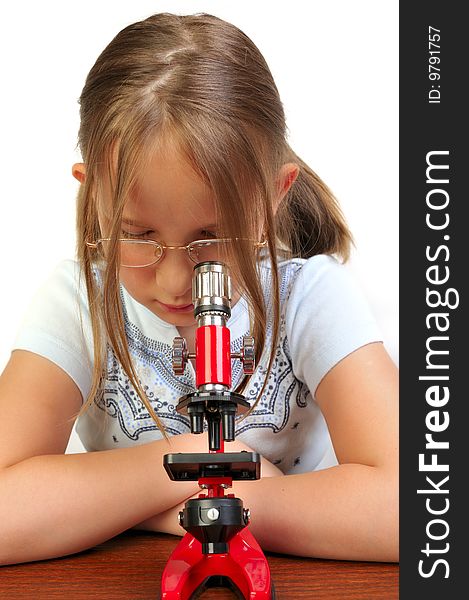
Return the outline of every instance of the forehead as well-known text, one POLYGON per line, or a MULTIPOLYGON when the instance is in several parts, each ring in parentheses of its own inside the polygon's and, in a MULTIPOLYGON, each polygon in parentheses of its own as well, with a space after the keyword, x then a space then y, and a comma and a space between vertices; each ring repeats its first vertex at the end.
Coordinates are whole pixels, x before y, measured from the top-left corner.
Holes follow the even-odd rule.
POLYGON ((173 145, 168 144, 150 155, 146 164, 131 193, 125 211, 137 210, 145 214, 152 214, 156 211, 167 214, 194 213, 213 211, 215 206, 212 193, 208 186, 194 169, 182 152, 173 145))
POLYGON ((193 229, 197 227, 217 222, 215 202, 211 189, 193 167, 185 155, 175 143, 166 142, 144 157, 144 163, 125 203, 123 214, 123 218, 153 229, 162 229, 166 226, 173 226, 178 225, 182 228, 193 229))

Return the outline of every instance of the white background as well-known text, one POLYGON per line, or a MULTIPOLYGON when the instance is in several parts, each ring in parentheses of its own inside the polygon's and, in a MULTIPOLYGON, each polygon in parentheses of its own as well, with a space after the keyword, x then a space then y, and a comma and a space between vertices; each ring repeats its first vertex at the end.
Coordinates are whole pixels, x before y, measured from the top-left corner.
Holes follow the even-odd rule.
POLYGON ((4 3, 0 11, 2 34, 0 39, 2 91, 0 95, 1 132, 0 275, 0 371, 7 362, 16 331, 31 295, 60 259, 75 256, 75 199, 78 185, 71 175, 71 165, 80 159, 76 146, 78 123, 78 100, 86 75, 98 55, 117 32, 130 23, 156 12, 193 13, 206 11, 231 21, 251 37, 268 61, 283 100, 293 149, 317 172, 338 197, 356 239, 356 247, 351 264, 384 333, 386 347, 397 364, 398 358, 398 2, 388 0, 276 1, 123 1, 37 2, 4 3))

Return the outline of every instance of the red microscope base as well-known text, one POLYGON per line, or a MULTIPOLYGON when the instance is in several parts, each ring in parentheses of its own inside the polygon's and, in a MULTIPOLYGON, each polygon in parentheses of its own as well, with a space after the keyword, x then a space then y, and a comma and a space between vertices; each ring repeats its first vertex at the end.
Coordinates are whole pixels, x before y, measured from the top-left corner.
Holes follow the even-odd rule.
POLYGON ((200 587, 204 588, 210 578, 228 578, 239 590, 244 598, 252 600, 270 600, 274 598, 271 582, 269 566, 263 552, 254 537, 246 526, 229 541, 229 552, 222 554, 202 554, 202 544, 187 532, 171 555, 162 576, 162 600, 189 600, 194 592, 200 587))

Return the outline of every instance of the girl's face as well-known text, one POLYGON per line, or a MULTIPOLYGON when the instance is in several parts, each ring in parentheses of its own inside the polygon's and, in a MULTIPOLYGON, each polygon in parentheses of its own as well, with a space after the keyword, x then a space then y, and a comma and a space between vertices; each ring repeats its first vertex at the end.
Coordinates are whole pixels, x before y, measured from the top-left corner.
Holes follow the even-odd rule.
MULTIPOLYGON (((195 240, 218 237, 214 203, 210 190, 176 149, 168 144, 163 151, 156 153, 150 160, 148 168, 133 191, 124 209, 122 224, 123 238, 129 236, 158 241, 165 245, 184 246, 195 240)), ((158 263, 148 267, 138 268, 120 267, 120 280, 133 298, 165 321, 178 327, 187 327, 195 324, 192 301, 192 277, 194 265, 185 250, 170 250, 165 251, 158 263)), ((104 217, 100 222, 102 231, 108 230, 104 217)), ((233 303, 239 298, 232 298, 233 303)))
MULTIPOLYGON (((216 221, 215 204, 209 188, 195 172, 181 153, 168 143, 164 149, 154 155, 149 162, 148 168, 133 191, 123 211, 122 237, 136 236, 140 239, 154 240, 170 246, 184 246, 195 240, 220 237, 216 221)), ((120 267, 120 280, 133 298, 165 321, 178 327, 193 327, 195 323, 192 301, 192 277, 194 265, 185 250, 165 250, 163 257, 155 264, 148 267, 136 268, 120 267)), ((275 209, 298 175, 298 166, 292 162, 281 167, 277 184, 279 195, 275 209)), ((109 236, 109 220, 106 216, 110 211, 110 194, 104 190, 104 205, 98 216, 103 237, 109 236)), ((85 165, 79 163, 73 166, 73 174, 82 183, 86 175, 85 165)), ((232 306, 239 300, 240 295, 233 277, 232 286, 233 291, 232 306)))

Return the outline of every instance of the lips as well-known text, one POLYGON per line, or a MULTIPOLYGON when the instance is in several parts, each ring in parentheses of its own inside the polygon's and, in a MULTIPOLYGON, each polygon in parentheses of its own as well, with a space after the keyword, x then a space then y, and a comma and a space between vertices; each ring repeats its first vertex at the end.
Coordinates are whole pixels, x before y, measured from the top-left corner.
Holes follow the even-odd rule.
POLYGON ((194 308, 192 303, 184 305, 168 305, 158 301, 159 304, 166 310, 170 312, 188 312, 193 311, 193 307, 194 308))

